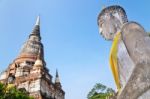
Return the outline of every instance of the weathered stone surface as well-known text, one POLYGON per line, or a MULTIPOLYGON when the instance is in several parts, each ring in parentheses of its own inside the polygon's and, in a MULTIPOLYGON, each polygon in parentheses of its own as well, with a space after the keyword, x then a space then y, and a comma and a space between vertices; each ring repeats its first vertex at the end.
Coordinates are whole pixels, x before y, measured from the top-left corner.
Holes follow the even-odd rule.
MULTIPOLYGON (((100 31, 103 37, 107 40, 113 40, 117 32, 120 32, 123 24, 127 22, 128 22, 127 16, 125 11, 122 7, 118 6, 109 6, 111 7, 104 8, 100 14, 99 14, 98 18, 98 22, 99 28, 101 31, 100 31)), ((134 65, 134 64, 128 53, 127 49, 123 41, 121 40, 123 39, 119 39, 117 56, 118 62, 118 69, 119 77, 121 88, 123 88, 127 82, 130 76, 132 71, 133 71, 134 65)))
POLYGON ((150 95, 150 38, 141 25, 135 22, 128 22, 127 19, 124 9, 119 6, 111 6, 103 9, 101 13, 100 13, 98 17, 98 21, 99 29, 103 37, 108 40, 113 40, 117 32, 121 32, 121 36, 120 40, 118 44, 118 51, 117 55, 118 61, 118 68, 119 78, 121 86, 121 92, 118 94, 117 99, 149 99, 150 95), (119 27, 117 26, 120 25, 119 27), (116 15, 117 13, 117 17, 116 15))
POLYGON ((118 45, 118 51, 117 55, 118 59, 118 68, 119 72, 118 70, 119 74, 121 87, 124 88, 130 77, 132 73, 135 66, 134 62, 133 61, 129 55, 125 45, 123 41, 122 40, 121 38, 120 41, 118 45))
POLYGON ((130 78, 125 87, 122 91, 118 99, 138 99, 140 97, 142 99, 146 99, 143 97, 147 97, 150 96, 150 94, 148 90, 150 90, 150 44, 149 46, 150 41, 150 37, 148 37, 148 35, 140 25, 134 22, 130 22, 126 24, 125 24, 122 29, 122 38, 125 43, 126 46, 128 50, 130 56, 134 62, 135 63, 135 67, 130 78))
MULTIPOLYGON (((22 88, 26 90, 32 96, 36 99, 64 99, 65 92, 63 90, 60 82, 57 83, 52 81, 52 77, 47 68, 46 69, 46 64, 44 58, 44 52, 43 45, 41 41, 40 33, 39 16, 38 19, 34 28, 32 32, 27 40, 24 44, 18 57, 8 66, 7 70, 0 75, 0 82, 7 84, 11 83, 11 84, 15 85, 18 89, 22 88)), ((58 79, 58 77, 55 78, 58 79)))
POLYGON ((107 40, 113 40, 114 37, 117 32, 119 32, 122 26, 122 24, 128 21, 127 16, 125 11, 121 6, 115 5, 116 6, 111 6, 104 8, 101 12, 98 17, 98 21, 97 19, 98 22, 100 35, 101 33, 103 37, 107 40))

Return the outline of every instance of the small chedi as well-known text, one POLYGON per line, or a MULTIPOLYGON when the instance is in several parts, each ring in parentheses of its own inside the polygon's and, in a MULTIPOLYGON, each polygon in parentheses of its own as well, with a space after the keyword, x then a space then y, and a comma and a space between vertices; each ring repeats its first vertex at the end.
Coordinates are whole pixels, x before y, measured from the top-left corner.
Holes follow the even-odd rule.
POLYGON ((136 22, 130 21, 128 21, 127 16, 125 10, 121 7, 117 5, 113 5, 115 6, 110 6, 103 9, 99 15, 98 18, 98 24, 100 33, 106 40, 110 40, 113 41, 112 46, 110 53, 110 65, 118 91, 118 93, 116 97, 118 99, 149 99, 150 97, 150 38, 141 25, 136 22))
POLYGON ((0 78, 0 82, 8 85, 12 85, 19 89, 23 89, 27 91, 29 94, 29 95, 34 97, 34 99, 64 99, 65 95, 65 93, 62 88, 59 78, 58 72, 56 70, 56 76, 54 84, 52 80, 52 75, 48 73, 50 72, 46 66, 46 63, 44 59, 44 50, 42 42, 41 44, 40 27, 40 18, 38 17, 34 28, 26 42, 23 45, 19 55, 18 56, 8 67, 5 71, 1 73, 0 78))

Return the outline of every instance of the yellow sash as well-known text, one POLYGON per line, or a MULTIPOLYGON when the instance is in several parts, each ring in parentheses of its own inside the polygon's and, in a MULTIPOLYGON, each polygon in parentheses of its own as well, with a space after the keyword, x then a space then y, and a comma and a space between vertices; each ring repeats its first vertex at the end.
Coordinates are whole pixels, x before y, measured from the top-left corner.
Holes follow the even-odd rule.
POLYGON ((118 47, 119 40, 121 36, 121 33, 119 33, 121 32, 117 33, 113 41, 113 42, 110 53, 110 61, 109 59, 111 69, 115 82, 115 83, 117 87, 118 91, 120 91, 121 87, 119 78, 118 67, 117 57, 118 47))

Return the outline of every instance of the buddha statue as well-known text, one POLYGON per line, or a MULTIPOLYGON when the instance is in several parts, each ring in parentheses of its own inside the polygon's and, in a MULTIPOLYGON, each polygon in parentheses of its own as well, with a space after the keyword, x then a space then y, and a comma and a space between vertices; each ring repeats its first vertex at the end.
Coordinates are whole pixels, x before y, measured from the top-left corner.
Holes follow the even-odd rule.
POLYGON ((125 11, 121 6, 115 5, 114 6, 110 6, 103 9, 99 15, 98 18, 98 23, 100 34, 107 40, 113 41, 112 46, 110 53, 110 64, 113 75, 118 91, 118 99, 149 99, 144 97, 150 97, 150 43, 150 38, 141 25, 136 22, 130 21, 128 21, 127 16, 125 11))

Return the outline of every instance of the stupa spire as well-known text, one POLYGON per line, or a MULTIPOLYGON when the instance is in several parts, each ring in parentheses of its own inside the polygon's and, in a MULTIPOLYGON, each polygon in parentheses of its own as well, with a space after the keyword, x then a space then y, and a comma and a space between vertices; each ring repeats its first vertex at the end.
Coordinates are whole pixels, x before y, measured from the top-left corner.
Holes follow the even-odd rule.
POLYGON ((56 68, 56 73, 55 84, 56 88, 61 89, 62 86, 61 85, 58 73, 58 70, 56 68))
POLYGON ((37 16, 36 22, 35 25, 39 25, 40 27, 40 16, 37 16))
POLYGON ((40 16, 37 16, 37 17, 34 28, 33 29, 30 35, 30 36, 35 35, 33 36, 38 36, 41 40, 40 33, 40 16))
POLYGON ((55 83, 60 83, 59 74, 58 75, 58 70, 56 68, 56 74, 55 83))
POLYGON ((28 56, 26 55, 30 56, 33 56, 33 54, 36 58, 38 55, 40 49, 40 57, 43 61, 44 59, 43 44, 41 43, 40 28, 40 16, 37 16, 35 24, 33 29, 29 36, 29 37, 25 43, 24 43, 20 52, 20 53, 19 57, 23 55, 28 56))

